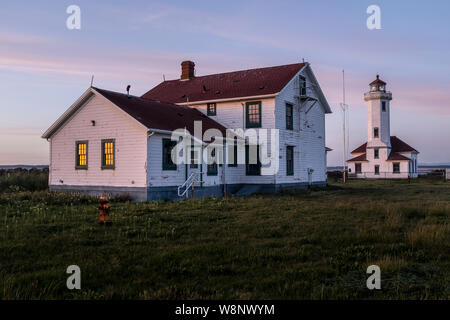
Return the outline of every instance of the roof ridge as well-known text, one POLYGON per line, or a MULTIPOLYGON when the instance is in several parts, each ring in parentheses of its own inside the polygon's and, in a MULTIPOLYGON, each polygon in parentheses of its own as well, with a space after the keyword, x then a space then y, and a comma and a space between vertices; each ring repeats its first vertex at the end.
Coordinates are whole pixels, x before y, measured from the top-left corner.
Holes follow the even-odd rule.
MULTIPOLYGON (((192 79, 197 79, 210 76, 223 75, 240 72, 246 72, 250 71, 267 69, 274 68, 284 67, 298 65, 305 65, 308 63, 306 62, 301 62, 299 63, 294 63, 290 64, 278 65, 266 67, 253 68, 247 69, 237 70, 225 72, 216 73, 208 74, 200 76, 196 76, 192 79)), ((174 79, 170 80, 166 80, 161 83, 168 82, 183 81, 180 79, 174 79)), ((185 81, 187 80, 182 80, 185 81)))
POLYGON ((171 105, 175 107, 184 108, 186 108, 186 106, 177 104, 170 102, 166 101, 162 101, 158 99, 154 99, 148 98, 141 96, 137 96, 133 95, 119 92, 111 90, 99 88, 97 87, 91 87, 96 90, 105 91, 110 93, 117 94, 124 96, 140 99, 146 101, 159 103, 171 105))

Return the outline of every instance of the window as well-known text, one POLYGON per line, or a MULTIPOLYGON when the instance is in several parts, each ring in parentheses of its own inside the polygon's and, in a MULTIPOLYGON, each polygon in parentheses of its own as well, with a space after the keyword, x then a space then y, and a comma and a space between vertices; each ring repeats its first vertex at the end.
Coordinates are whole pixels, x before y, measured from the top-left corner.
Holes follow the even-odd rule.
POLYGON ((194 169, 198 168, 199 159, 198 158, 198 150, 196 150, 194 146, 191 146, 191 153, 190 168, 194 169))
POLYGON ((384 101, 382 101, 382 111, 385 112, 386 110, 386 102, 384 101))
POLYGON ((379 136, 379 128, 374 128, 374 138, 378 138, 379 136))
POLYGON ((287 146, 286 149, 286 174, 287 176, 291 176, 294 175, 294 147, 292 146, 287 146))
MULTIPOLYGON (((218 172, 218 170, 217 163, 215 162, 211 164, 208 164, 207 167, 207 175, 210 176, 217 176, 218 172)), ((215 157, 216 153, 216 149, 213 149, 211 152, 211 156, 214 157, 215 157)), ((214 161, 216 161, 215 159, 214 161)))
POLYGON ((362 172, 361 167, 361 163, 355 163, 355 172, 356 174, 360 174, 362 172))
POLYGON ((208 103, 207 106, 207 115, 210 116, 216 116, 216 103, 208 103))
POLYGON ((171 155, 172 150, 176 145, 176 141, 172 141, 171 139, 162 139, 162 152, 163 170, 176 170, 177 168, 176 164, 173 163, 171 155))
POLYGON ((375 173, 375 175, 379 175, 380 171, 379 173, 379 165, 375 165, 374 167, 375 173))
POLYGON ((393 173, 400 173, 400 163, 398 162, 394 162, 393 165, 393 173))
POLYGON ((76 144, 75 157, 76 155, 75 163, 76 161, 75 168, 78 169, 87 169, 88 167, 88 141, 77 141, 76 144))
POLYGON ((113 139, 106 139, 101 141, 102 155, 102 163, 101 168, 104 169, 114 169, 115 167, 115 140, 113 139))
POLYGON ((228 158, 228 167, 237 167, 238 152, 238 148, 237 141, 238 140, 234 139, 234 145, 229 147, 227 154, 228 158), (233 156, 231 159, 231 150, 233 152, 233 156))
POLYGON ((257 147, 255 149, 253 145, 251 149, 250 150, 249 145, 245 145, 246 151, 245 157, 246 155, 246 175, 250 175, 251 176, 256 175, 260 175, 261 173, 261 165, 259 155, 259 146, 255 146, 257 147), (253 154, 256 150, 256 162, 255 159, 255 155, 253 154), (248 154, 252 151, 252 155, 248 154))
POLYGON ((300 75, 299 77, 300 85, 300 96, 306 96, 306 79, 305 77, 300 75))
POLYGON ((289 130, 293 130, 293 105, 289 103, 286 103, 286 129, 289 130))
POLYGON ((246 127, 249 128, 260 128, 261 126, 261 102, 247 102, 246 105, 246 127))
POLYGON ((374 150, 374 159, 379 159, 379 149, 377 148, 375 149, 374 150))

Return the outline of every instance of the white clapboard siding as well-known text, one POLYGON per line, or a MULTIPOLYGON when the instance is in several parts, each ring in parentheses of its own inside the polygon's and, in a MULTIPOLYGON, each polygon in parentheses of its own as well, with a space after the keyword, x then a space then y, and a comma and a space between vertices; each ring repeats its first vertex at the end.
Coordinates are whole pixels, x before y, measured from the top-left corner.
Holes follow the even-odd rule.
MULTIPOLYGON (((308 169, 313 169, 311 182, 322 182, 326 180, 325 123, 325 112, 319 101, 310 109, 312 102, 300 103, 296 97, 299 93, 298 85, 296 83, 296 78, 300 73, 298 73, 282 90, 276 99, 276 126, 280 131, 280 140, 279 151, 280 155, 279 168, 280 168, 276 178, 276 183, 307 183, 309 180, 308 173, 308 169), (286 146, 294 146, 294 176, 287 176, 286 171, 286 146), (286 130, 286 103, 293 104, 293 130, 286 130)), ((316 98, 318 98, 314 90, 308 90, 308 94, 316 98)), ((307 83, 312 81, 307 73, 301 74, 306 77, 307 83)))
POLYGON ((173 186, 178 186, 182 184, 185 180, 185 165, 177 165, 177 170, 163 170, 162 154, 163 150, 162 142, 164 138, 170 139, 170 135, 155 134, 148 138, 147 170, 148 180, 148 184, 150 187, 173 186))
MULTIPOLYGON (((216 105, 216 116, 210 116, 211 118, 225 126, 226 128, 235 129, 243 129, 245 124, 245 106, 246 102, 257 101, 261 101, 262 128, 270 129, 275 128, 275 98, 266 98, 264 99, 256 99, 226 102, 218 102, 216 105)), ((247 176, 245 173, 245 165, 238 165, 238 167, 225 167, 225 180, 227 184, 239 184, 243 183, 254 184, 271 184, 276 182, 273 176, 247 176)), ((192 107, 197 109, 207 115, 207 104, 192 105, 192 107)))
POLYGON ((145 128, 102 96, 95 95, 55 134, 51 137, 51 172, 50 185, 104 186, 146 187, 146 174, 147 132, 145 128), (115 170, 101 170, 101 139, 115 139, 115 170), (75 143, 79 140, 88 140, 88 170, 75 170, 75 143), (91 126, 91 120, 95 120, 95 126, 91 126))

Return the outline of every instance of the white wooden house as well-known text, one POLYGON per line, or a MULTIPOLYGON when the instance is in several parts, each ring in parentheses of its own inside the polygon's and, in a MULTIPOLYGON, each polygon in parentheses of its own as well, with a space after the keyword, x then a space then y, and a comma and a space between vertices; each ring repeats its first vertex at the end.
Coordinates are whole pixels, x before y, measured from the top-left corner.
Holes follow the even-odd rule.
MULTIPOLYGON (((182 74, 180 79, 163 82, 140 97, 90 87, 42 136, 50 142, 50 170, 49 185, 51 190, 113 195, 126 194, 137 200, 172 200, 187 196, 201 197, 228 194, 248 194, 258 192, 275 192, 289 188, 305 188, 311 185, 326 185, 325 114, 331 110, 308 63, 303 63, 195 77, 194 62, 186 61, 182 63, 182 74), (217 143, 219 138, 203 139, 203 134, 209 129, 217 129, 225 138, 227 129, 279 129, 279 139, 275 145, 279 154, 278 169, 273 175, 261 174, 261 164, 250 164, 247 157, 244 164, 229 163, 219 164, 194 163, 174 164, 170 156, 175 142, 170 139, 174 130, 183 129, 193 134, 195 121, 203 123, 200 143, 191 151, 200 153, 212 143, 217 143)), ((227 148, 223 148, 222 158, 227 159, 227 148)))
POLYGON ((370 83, 370 91, 364 94, 364 98, 367 103, 368 111, 368 141, 351 152, 353 158, 348 160, 349 166, 349 173, 354 175, 358 178, 393 179, 400 178, 418 178, 418 172, 417 161, 419 152, 415 149, 395 136, 390 136, 390 102, 392 98, 391 92, 386 91, 386 83, 379 79, 378 74, 376 80, 370 83))

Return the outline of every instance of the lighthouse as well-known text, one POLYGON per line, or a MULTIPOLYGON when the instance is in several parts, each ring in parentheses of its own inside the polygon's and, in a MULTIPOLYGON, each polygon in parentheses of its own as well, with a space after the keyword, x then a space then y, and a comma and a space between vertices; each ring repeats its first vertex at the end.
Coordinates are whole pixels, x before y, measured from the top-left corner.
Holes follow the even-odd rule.
POLYGON ((391 92, 386 91, 386 83, 379 78, 378 74, 375 80, 369 84, 370 90, 364 94, 364 99, 367 104, 368 136, 368 141, 367 148, 382 148, 389 149, 386 155, 389 155, 391 146, 390 137, 390 101, 392 100, 392 96, 391 92))
POLYGON ((419 152, 415 149, 395 136, 390 136, 390 103, 392 99, 392 93, 386 90, 386 83, 377 75, 375 80, 369 84, 369 91, 364 94, 364 99, 367 104, 367 142, 362 145, 351 152, 354 157, 348 161, 349 165, 349 171, 358 178, 385 178, 389 179, 396 178, 406 178, 410 177, 414 178, 418 176, 417 167, 417 156, 419 152))

